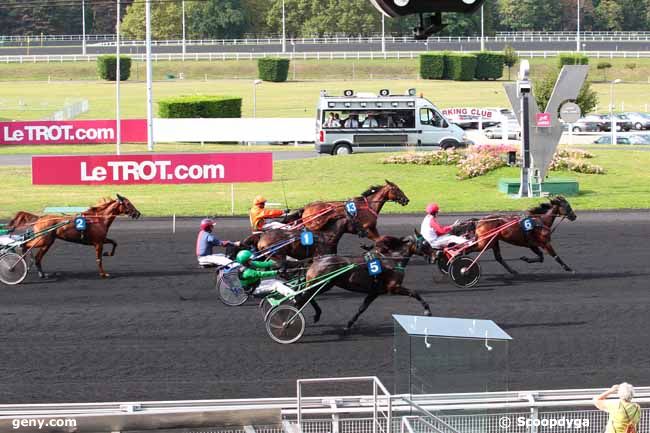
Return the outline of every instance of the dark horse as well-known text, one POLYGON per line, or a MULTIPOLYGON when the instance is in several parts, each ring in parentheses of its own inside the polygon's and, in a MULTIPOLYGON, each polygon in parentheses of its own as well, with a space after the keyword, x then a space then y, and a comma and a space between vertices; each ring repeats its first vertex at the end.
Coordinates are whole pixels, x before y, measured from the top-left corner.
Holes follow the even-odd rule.
POLYGON ((372 186, 362 193, 360 197, 356 197, 350 200, 355 203, 357 211, 355 216, 349 215, 346 209, 346 201, 319 202, 308 203, 302 210, 302 220, 306 228, 313 231, 319 230, 331 220, 342 218, 348 218, 352 220, 355 227, 347 233, 356 233, 362 230, 372 241, 380 237, 376 227, 378 216, 386 202, 393 201, 405 206, 409 203, 409 199, 396 184, 387 180, 385 185, 372 186))
MULTIPOLYGON (((242 249, 250 249, 256 251, 272 250, 276 246, 280 247, 267 256, 276 259, 285 260, 287 256, 299 260, 329 254, 336 254, 339 241, 345 233, 355 232, 352 222, 347 219, 337 219, 328 222, 320 230, 312 232, 314 239, 314 244, 310 246, 301 245, 300 236, 302 230, 298 229, 289 230, 285 229, 277 229, 261 233, 256 233, 251 235, 242 241, 237 251, 242 249), (291 238, 295 241, 290 242, 291 238), (282 244, 287 241, 286 245, 282 244)), ((237 252, 229 249, 229 255, 237 252)))
MULTIPOLYGON (((575 221, 577 217, 568 201, 563 196, 557 196, 549 199, 549 203, 543 203, 528 210, 527 215, 534 221, 534 229, 529 232, 524 231, 521 224, 513 224, 498 233, 497 237, 488 245, 493 251, 495 259, 511 274, 518 274, 502 258, 500 250, 499 241, 503 241, 512 245, 530 248, 537 256, 532 258, 522 256, 521 260, 530 263, 540 263, 544 261, 542 249, 546 252, 567 271, 573 271, 557 254, 551 244, 552 228, 557 217, 566 218, 570 221, 575 221)), ((514 221, 522 219, 520 215, 490 215, 477 220, 470 220, 460 225, 455 231, 477 239, 476 244, 468 252, 474 252, 481 251, 489 243, 491 238, 490 233, 494 233, 498 228, 514 221)))
MULTIPOLYGON (((383 270, 378 276, 374 277, 369 275, 364 257, 349 258, 333 255, 315 258, 306 275, 307 282, 348 265, 353 264, 358 265, 351 270, 328 281, 319 291, 319 295, 329 290, 335 286, 351 291, 365 294, 366 296, 358 311, 343 329, 348 332, 359 317, 378 296, 387 294, 413 297, 419 301, 425 310, 424 315, 431 315, 429 306, 414 289, 407 288, 402 285, 405 274, 405 269, 412 255, 430 256, 434 251, 417 232, 416 235, 403 238, 384 236, 377 240, 375 247, 376 255, 380 257, 383 270)), ((309 299, 318 287, 306 291, 297 298, 298 309, 309 299)), ((319 322, 322 310, 313 298, 310 303, 315 310, 314 322, 319 322)))
MULTIPOLYGON (((107 238, 108 231, 115 218, 119 215, 127 215, 133 218, 139 218, 141 214, 127 198, 117 194, 115 199, 107 199, 97 205, 90 208, 79 215, 86 219, 87 226, 85 230, 79 232, 72 221, 52 232, 44 234, 25 244, 25 248, 37 248, 38 252, 34 259, 40 278, 46 277, 41 265, 42 259, 57 238, 67 241, 87 245, 94 245, 96 253, 96 258, 101 278, 110 276, 103 270, 102 256, 114 256, 117 244, 114 240, 107 238), (111 253, 103 253, 104 244, 112 245, 111 253)), ((32 231, 37 233, 55 225, 75 218, 63 216, 45 215, 40 217, 34 214, 32 218, 25 218, 26 212, 19 212, 13 220, 16 225, 17 216, 21 218, 20 224, 15 227, 31 226, 32 231)))

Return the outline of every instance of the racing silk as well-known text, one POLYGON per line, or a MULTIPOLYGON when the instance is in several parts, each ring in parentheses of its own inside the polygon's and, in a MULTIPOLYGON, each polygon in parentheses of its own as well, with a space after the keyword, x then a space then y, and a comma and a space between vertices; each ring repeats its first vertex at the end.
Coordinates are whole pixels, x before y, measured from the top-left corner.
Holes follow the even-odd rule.
POLYGON ((265 218, 276 218, 280 217, 284 215, 283 211, 279 209, 268 209, 257 206, 253 206, 249 212, 249 216, 251 227, 253 231, 261 231, 265 223, 265 218))
POLYGON ((244 287, 251 287, 256 285, 260 280, 273 277, 278 274, 278 270, 268 270, 276 266, 276 263, 272 261, 251 261, 239 275, 239 279, 244 287))
POLYGON ((438 223, 433 215, 428 214, 424 218, 421 225, 420 231, 422 235, 430 244, 439 236, 447 234, 452 230, 452 226, 442 226, 438 223))
POLYGON ((211 233, 203 230, 200 230, 197 237, 196 248, 196 253, 197 257, 201 257, 210 255, 214 254, 212 253, 213 248, 219 246, 224 246, 226 242, 222 242, 211 233))

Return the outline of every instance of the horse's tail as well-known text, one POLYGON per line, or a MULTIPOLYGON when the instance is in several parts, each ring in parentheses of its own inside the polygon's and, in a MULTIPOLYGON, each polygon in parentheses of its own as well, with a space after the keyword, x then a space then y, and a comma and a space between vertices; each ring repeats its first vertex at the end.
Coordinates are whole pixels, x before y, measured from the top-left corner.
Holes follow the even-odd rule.
POLYGON ((37 221, 39 217, 38 215, 23 211, 19 211, 9 222, 6 227, 10 229, 15 229, 20 228, 30 223, 37 221))

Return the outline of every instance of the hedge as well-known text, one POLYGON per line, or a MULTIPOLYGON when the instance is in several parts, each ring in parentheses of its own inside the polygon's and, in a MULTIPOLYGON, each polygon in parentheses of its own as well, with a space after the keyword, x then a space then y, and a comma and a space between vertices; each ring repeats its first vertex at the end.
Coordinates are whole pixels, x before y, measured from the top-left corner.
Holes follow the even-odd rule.
POLYGON ((442 79, 444 72, 445 60, 444 62, 445 54, 438 52, 437 53, 432 53, 420 54, 420 77, 423 79, 442 79))
POLYGON ((559 60, 558 58, 560 68, 565 65, 589 65, 589 60, 587 56, 580 54, 569 53, 559 54, 559 60))
POLYGON ((476 56, 477 61, 476 65, 475 78, 480 80, 497 79, 501 78, 503 74, 505 55, 500 52, 495 52, 483 51, 481 52, 472 53, 476 56))
MULTIPOLYGON (((102 55, 97 58, 97 70, 99 78, 109 81, 116 81, 116 69, 117 57, 114 55, 102 55)), ((131 58, 127 56, 120 56, 120 81, 125 81, 129 79, 131 71, 131 58)))
POLYGON ((237 97, 225 96, 198 96, 183 96, 163 99, 159 101, 159 116, 162 118, 237 118, 241 117, 241 109, 242 99, 237 97))
POLYGON ((472 54, 464 54, 445 52, 445 71, 443 75, 446 78, 459 81, 470 81, 474 79, 477 62, 477 57, 472 54))
POLYGON ((258 61, 258 78, 264 81, 279 82, 283 82, 287 80, 289 65, 289 59, 271 58, 260 58, 258 61))

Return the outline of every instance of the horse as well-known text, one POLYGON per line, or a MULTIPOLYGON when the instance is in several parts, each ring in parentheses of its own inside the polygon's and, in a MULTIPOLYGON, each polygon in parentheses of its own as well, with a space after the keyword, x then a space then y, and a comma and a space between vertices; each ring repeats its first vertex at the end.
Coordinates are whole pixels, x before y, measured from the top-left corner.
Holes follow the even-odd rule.
MULTIPOLYGON (((366 295, 356 314, 348 322, 343 331, 348 332, 361 315, 378 296, 388 294, 413 297, 422 304, 426 316, 431 316, 430 307, 414 289, 407 288, 402 285, 405 274, 405 269, 413 255, 431 256, 434 251, 417 231, 415 235, 401 238, 389 236, 384 236, 378 239, 375 244, 375 254, 381 258, 382 272, 374 277, 369 274, 364 257, 358 257, 350 258, 333 255, 324 256, 315 258, 311 266, 307 269, 306 276, 307 288, 310 281, 348 265, 353 264, 358 265, 346 273, 337 276, 328 281, 320 288, 319 295, 328 291, 335 286, 354 292, 362 293, 366 295)), ((310 299, 319 286, 309 289, 296 298, 297 307, 301 308, 308 299, 315 311, 314 322, 319 322, 322 311, 315 299, 310 299)))
POLYGON ((489 215, 483 218, 468 220, 454 229, 454 233, 476 238, 475 244, 466 252, 476 252, 481 251, 490 243, 488 247, 492 249, 495 258, 510 274, 518 274, 502 258, 500 250, 499 240, 516 246, 529 247, 537 256, 532 258, 523 256, 519 259, 528 263, 541 263, 545 260, 541 248, 548 253, 567 272, 573 271, 557 254, 551 244, 551 236, 555 219, 560 216, 574 222, 577 217, 568 201, 562 196, 556 196, 549 199, 549 203, 543 203, 527 210, 527 216, 533 220, 534 229, 528 232, 524 231, 521 224, 512 224, 512 221, 522 218, 517 215, 489 215), (498 231, 494 240, 490 241, 494 232, 498 231), (502 230, 498 228, 510 223, 510 225, 502 230))
POLYGON ((313 232, 314 244, 310 246, 303 245, 300 241, 301 229, 295 229, 291 230, 283 229, 277 229, 251 235, 242 241, 238 250, 227 250, 230 255, 242 249, 250 249, 256 251, 269 251, 268 256, 275 259, 284 260, 288 256, 297 260, 303 260, 312 257, 337 253, 338 244, 343 234, 351 232, 355 230, 351 221, 347 219, 337 219, 329 222, 319 230, 313 232), (277 250, 273 251, 274 246, 278 246, 277 250), (290 242, 293 237, 294 241, 290 242), (286 240, 287 244, 283 245, 286 240))
MULTIPOLYGON (((28 249, 35 248, 39 249, 34 260, 40 278, 46 277, 41 265, 42 259, 57 238, 70 242, 86 245, 91 245, 95 247, 96 257, 100 277, 105 278, 109 276, 103 269, 102 256, 114 256, 117 244, 114 240, 107 238, 108 231, 115 218, 120 215, 127 215, 135 219, 139 218, 141 214, 127 198, 117 194, 115 199, 107 199, 83 212, 76 219, 82 217, 86 222, 86 230, 79 231, 72 221, 53 231, 40 236, 25 244, 28 249), (110 252, 103 253, 103 244, 109 244, 113 247, 110 252)), ((63 216, 43 215, 31 223, 33 232, 39 232, 59 223, 66 222, 70 218, 63 216)))
POLYGON ((28 225, 41 217, 39 215, 24 211, 19 211, 14 216, 7 224, 7 228, 14 229, 19 229, 30 226, 28 225))
POLYGON ((355 233, 361 231, 366 234, 369 239, 375 240, 380 237, 376 227, 378 216, 386 202, 392 201, 404 206, 409 203, 409 199, 397 185, 385 179, 386 184, 371 186, 358 197, 349 200, 355 204, 356 212, 351 213, 345 205, 350 202, 340 201, 324 202, 320 201, 309 203, 302 209, 302 221, 305 227, 313 232, 320 229, 333 219, 344 218, 351 219, 356 227, 347 233, 355 233))

